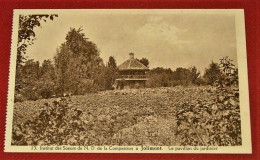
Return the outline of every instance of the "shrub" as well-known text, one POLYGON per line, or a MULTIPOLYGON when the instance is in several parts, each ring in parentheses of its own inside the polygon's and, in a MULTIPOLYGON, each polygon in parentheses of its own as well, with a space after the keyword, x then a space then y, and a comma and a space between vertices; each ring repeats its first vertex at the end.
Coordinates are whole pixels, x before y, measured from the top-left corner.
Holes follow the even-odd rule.
POLYGON ((178 111, 177 115, 177 119, 178 131, 176 135, 180 136, 182 140, 181 143, 184 145, 202 145, 206 146, 210 145, 219 146, 231 146, 242 145, 241 134, 241 123, 240 116, 239 97, 239 93, 238 86, 234 84, 238 83, 237 68, 234 73, 230 71, 230 65, 230 61, 227 62, 221 61, 222 71, 223 75, 218 77, 214 82, 217 89, 213 91, 216 97, 214 101, 208 102, 204 102, 198 101, 192 104, 188 104, 184 103, 181 107, 182 109, 178 111), (223 64, 225 63, 229 64, 229 65, 223 64))
MULTIPOLYGON (((85 116, 81 110, 72 107, 68 104, 69 100, 64 98, 55 100, 52 104, 45 103, 39 115, 28 120, 24 123, 16 124, 13 126, 12 139, 12 145, 73 145, 77 144, 86 136, 86 132, 82 132, 87 129, 85 128, 87 123, 85 116)), ((85 142, 81 142, 82 145, 85 142)))

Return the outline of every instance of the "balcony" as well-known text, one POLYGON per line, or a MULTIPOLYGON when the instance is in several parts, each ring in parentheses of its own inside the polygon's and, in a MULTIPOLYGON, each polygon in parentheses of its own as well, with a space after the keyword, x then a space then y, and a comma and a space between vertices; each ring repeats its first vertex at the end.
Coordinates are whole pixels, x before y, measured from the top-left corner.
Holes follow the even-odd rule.
POLYGON ((118 75, 117 80, 124 80, 122 79, 127 80, 147 80, 149 77, 146 75, 118 75))

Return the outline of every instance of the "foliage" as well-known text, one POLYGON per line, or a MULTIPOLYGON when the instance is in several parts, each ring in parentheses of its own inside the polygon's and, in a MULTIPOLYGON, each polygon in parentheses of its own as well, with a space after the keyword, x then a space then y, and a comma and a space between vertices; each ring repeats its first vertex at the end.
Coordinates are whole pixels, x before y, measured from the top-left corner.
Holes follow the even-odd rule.
POLYGON ((161 67, 157 67, 157 68, 152 69, 149 74, 150 74, 149 76, 149 80, 147 82, 146 86, 149 87, 153 88, 156 87, 166 87, 170 86, 172 77, 171 77, 173 73, 171 69, 169 68, 170 69, 165 69, 161 67))
POLYGON ((215 80, 219 80, 220 81, 223 77, 224 76, 222 72, 221 71, 220 66, 216 63, 212 61, 208 68, 205 69, 205 72, 203 76, 206 81, 208 85, 215 85, 213 84, 217 81, 215 80))
POLYGON ((111 70, 116 71, 117 70, 117 66, 115 58, 112 56, 110 56, 109 58, 108 65, 107 63, 108 68, 113 69, 111 70))
POLYGON ((54 104, 45 103, 38 116, 26 121, 25 123, 14 125, 13 130, 13 140, 12 144, 21 145, 54 145, 52 144, 61 145, 72 145, 84 138, 85 132, 81 132, 87 128, 84 128, 87 121, 83 118, 85 118, 81 110, 69 107, 67 99, 62 98, 57 100, 52 103, 54 104), (77 134, 71 134, 73 133, 79 133, 77 134))
POLYGON ((41 67, 38 61, 37 63, 32 60, 25 61, 25 64, 19 67, 19 77, 15 78, 21 82, 16 84, 19 89, 20 90, 15 92, 15 101, 34 100, 42 98, 50 98, 55 95, 59 97, 65 94, 72 94, 77 95, 109 89, 113 89, 112 85, 114 83, 117 72, 117 66, 114 57, 109 57, 109 61, 107 65, 104 65, 102 60, 99 56, 99 52, 95 44, 87 39, 81 28, 77 29, 71 28, 66 37, 66 42, 61 45, 57 50, 57 52, 54 58, 54 65, 51 60, 44 60, 41 67))
MULTIPOLYGON (((192 103, 183 103, 181 108, 176 115, 177 117, 178 133, 177 131, 176 136, 180 136, 182 140, 180 144, 187 145, 202 145, 207 146, 211 145, 218 146, 234 146, 242 144, 241 135, 241 123, 240 116, 239 97, 238 86, 232 84, 236 83, 237 72, 226 72, 229 68, 234 67, 230 60, 224 58, 225 60, 221 59, 220 66, 223 66, 221 72, 226 74, 222 80, 217 79, 215 82, 217 83, 217 88, 213 87, 212 92, 215 96, 215 100, 204 102, 199 100, 192 103)), ((216 71, 216 64, 212 63, 212 71, 216 71)))
POLYGON ((170 82, 169 79, 170 79, 169 75, 168 75, 165 73, 161 73, 157 74, 152 74, 150 75, 148 80, 146 84, 146 86, 151 88, 160 87, 166 87, 170 86, 170 82))
POLYGON ((57 84, 61 93, 62 94, 68 92, 74 94, 83 94, 90 91, 94 90, 98 90, 100 86, 99 82, 100 74, 104 65, 101 58, 99 56, 99 52, 95 44, 87 39, 81 28, 77 29, 71 28, 66 37, 66 42, 62 44, 60 48, 57 51, 57 53, 54 59, 57 78, 57 84))
POLYGON ((38 89, 37 91, 41 96, 43 98, 50 98, 57 93, 55 91, 57 87, 55 83, 56 78, 54 65, 53 65, 51 60, 44 60, 41 67, 40 68, 40 72, 41 76, 39 80, 38 81, 36 88, 38 89))
POLYGON ((147 58, 143 58, 139 59, 136 58, 137 62, 138 61, 147 67, 149 67, 149 60, 147 58))
POLYGON ((22 64, 25 59, 23 55, 26 54, 26 50, 28 46, 33 44, 33 42, 36 38, 34 37, 36 36, 34 30, 35 27, 41 27, 41 21, 47 22, 45 21, 48 19, 53 20, 54 18, 59 16, 55 14, 47 15, 47 14, 45 15, 20 15, 19 18, 19 24, 18 35, 18 39, 17 58, 17 64, 20 65, 22 64))
POLYGON ((189 126, 191 121, 198 134, 206 144, 221 145, 239 145, 241 142, 241 134, 239 131, 239 107, 236 97, 225 100, 220 97, 216 98, 214 87, 208 86, 191 86, 185 87, 177 86, 179 87, 155 88, 147 88, 135 90, 115 90, 83 95, 78 95, 64 98, 44 99, 33 101, 28 101, 15 103, 14 110, 13 128, 12 137, 12 145, 111 145, 165 145, 169 146, 192 145, 203 145, 193 128, 189 126), (207 140, 207 132, 212 136, 207 140), (203 132, 203 128, 206 128, 206 132, 203 132), (233 108, 231 111, 227 108, 233 108), (198 126, 202 126, 201 130, 198 126))
MULTIPOLYGON (((177 114, 178 126, 178 131, 175 135, 181 136, 182 142, 181 140, 182 145, 207 145, 220 146, 241 145, 241 124, 240 117, 239 104, 238 97, 234 96, 230 97, 219 96, 215 101, 208 102, 204 102, 198 101, 192 104, 183 104, 177 114)), ((231 94, 232 92, 228 93, 231 94)))
POLYGON ((170 68, 166 69, 159 67, 152 69, 149 74, 150 75, 147 84, 148 87, 168 87, 181 85, 183 86, 194 85, 198 85, 202 84, 202 80, 199 79, 200 72, 198 72, 197 68, 194 66, 188 69, 186 68, 178 68, 174 71, 173 72, 170 68))
POLYGON ((25 63, 26 59, 24 56, 26 53, 27 48, 30 44, 31 46, 36 38, 36 36, 34 30, 35 27, 41 27, 41 25, 42 21, 46 22, 47 20, 48 19, 53 20, 54 18, 59 16, 55 14, 47 15, 48 14, 44 15, 20 15, 19 18, 18 38, 17 51, 16 70, 15 87, 16 97, 21 97, 21 90, 26 84, 22 83, 24 82, 23 77, 24 77, 22 71, 23 73, 24 69, 23 64, 25 63))
POLYGON ((190 72, 190 80, 192 84, 200 84, 200 81, 198 79, 200 75, 200 73, 195 66, 193 66, 189 68, 190 72))
POLYGON ((184 68, 178 68, 174 71, 173 76, 173 78, 176 82, 177 85, 182 85, 186 86, 191 84, 192 80, 191 73, 192 75, 191 70, 184 68))
POLYGON ((30 100, 36 100, 42 98, 48 98, 53 97, 51 96, 55 94, 55 78, 54 67, 51 61, 52 60, 44 60, 44 61, 41 67, 38 61, 36 61, 36 62, 32 60, 27 60, 24 65, 20 65, 20 71, 19 71, 21 75, 20 79, 21 81, 20 86, 20 90, 19 92, 15 92, 15 102, 19 101, 30 100))
POLYGON ((225 58, 220 59, 220 65, 219 65, 222 71, 222 72, 224 75, 222 79, 217 81, 216 83, 220 88, 231 87, 233 85, 239 86, 238 85, 238 70, 232 62, 234 60, 232 60, 227 57, 223 57, 225 58))
POLYGON ((112 55, 111 57, 110 55, 109 60, 106 67, 104 68, 105 76, 104 78, 105 88, 103 89, 107 90, 114 89, 113 86, 113 85, 115 82, 116 77, 118 73, 118 71, 116 61, 114 57, 112 55))

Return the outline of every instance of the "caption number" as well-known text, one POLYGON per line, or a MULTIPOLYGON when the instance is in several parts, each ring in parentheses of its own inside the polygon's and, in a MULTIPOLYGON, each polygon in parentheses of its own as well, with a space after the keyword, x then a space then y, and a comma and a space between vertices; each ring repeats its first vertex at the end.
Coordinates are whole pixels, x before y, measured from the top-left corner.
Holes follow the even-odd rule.
POLYGON ((36 146, 32 146, 31 149, 33 150, 37 150, 37 147, 36 146))

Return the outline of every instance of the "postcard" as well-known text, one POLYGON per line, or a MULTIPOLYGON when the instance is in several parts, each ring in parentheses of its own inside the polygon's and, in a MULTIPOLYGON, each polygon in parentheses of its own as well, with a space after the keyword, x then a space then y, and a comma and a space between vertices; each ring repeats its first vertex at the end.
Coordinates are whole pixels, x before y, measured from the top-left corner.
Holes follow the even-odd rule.
POLYGON ((60 153, 209 153, 252 154, 248 84, 246 42, 245 35, 244 10, 240 9, 14 9, 13 24, 6 125, 5 138, 5 152, 60 153))

